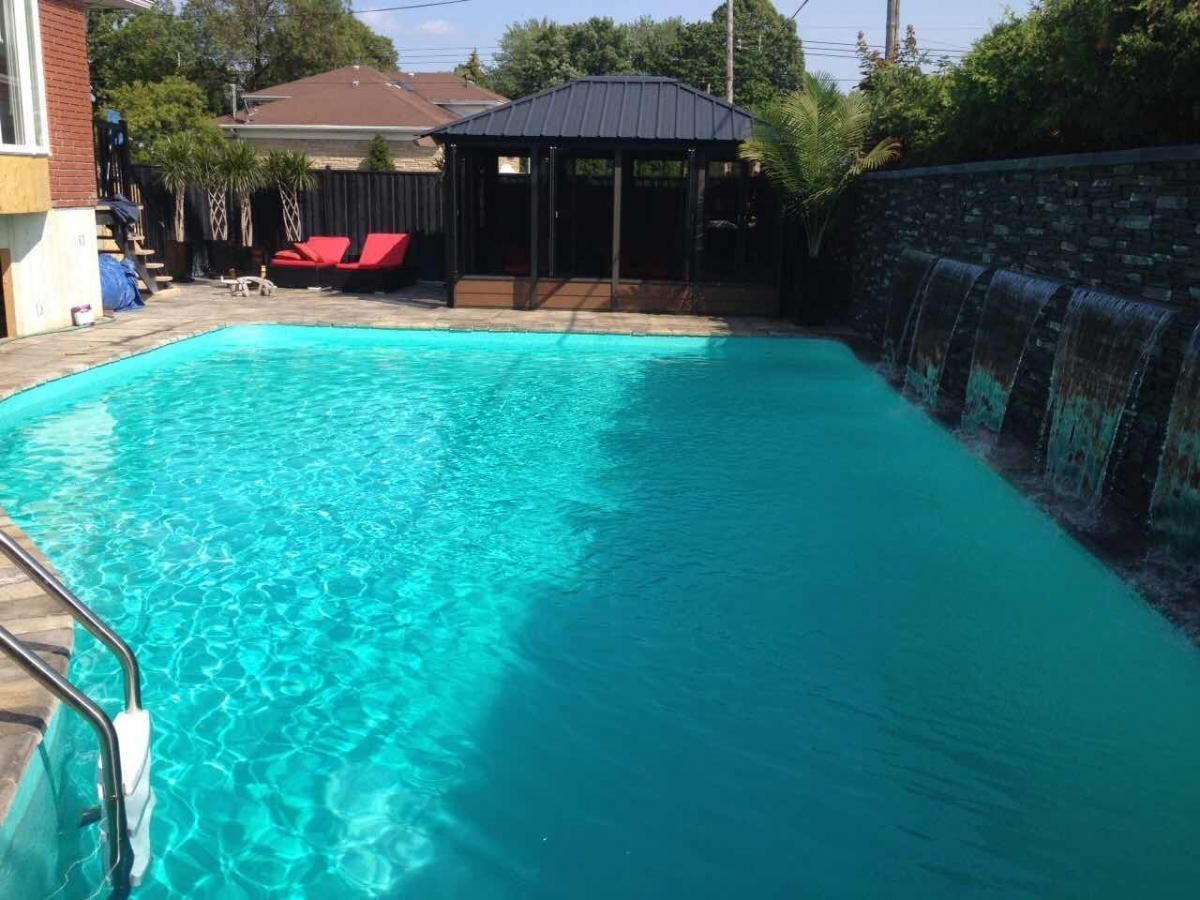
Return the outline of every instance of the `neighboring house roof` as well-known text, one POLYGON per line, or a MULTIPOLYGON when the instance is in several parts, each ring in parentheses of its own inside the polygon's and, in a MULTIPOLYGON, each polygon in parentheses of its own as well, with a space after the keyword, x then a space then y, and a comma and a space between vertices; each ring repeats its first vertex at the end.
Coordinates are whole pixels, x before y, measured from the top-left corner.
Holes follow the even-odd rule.
POLYGON ((672 79, 644 76, 604 76, 581 78, 432 129, 428 134, 439 139, 459 137, 674 141, 689 142, 741 142, 750 136, 754 120, 752 113, 672 79))
POLYGON ((394 77, 422 97, 432 103, 467 104, 478 105, 482 103, 502 104, 508 102, 508 98, 449 73, 437 72, 397 72, 394 77))
POLYGON ((447 102, 500 103, 503 98, 456 78, 452 73, 420 73, 416 76, 382 72, 367 66, 349 66, 246 94, 244 98, 251 109, 218 118, 217 123, 225 128, 284 127, 397 130, 420 132, 455 120, 455 116, 424 94, 447 93, 447 102), (419 90, 409 84, 409 80, 420 81, 424 87, 419 90))

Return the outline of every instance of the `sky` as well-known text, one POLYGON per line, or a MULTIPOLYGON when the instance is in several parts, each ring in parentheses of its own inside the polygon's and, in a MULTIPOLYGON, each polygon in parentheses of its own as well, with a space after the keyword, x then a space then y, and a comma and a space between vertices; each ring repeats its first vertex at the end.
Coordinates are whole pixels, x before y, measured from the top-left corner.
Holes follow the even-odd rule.
MULTIPOLYGON (((708 18, 722 0, 461 0, 445 5, 381 12, 359 16, 370 27, 392 38, 398 50, 403 70, 450 70, 477 46, 486 63, 496 50, 506 27, 516 21, 545 17, 562 22, 576 21, 604 15, 625 22, 647 14, 659 19, 678 15, 690 20, 708 18)), ((826 71, 847 86, 857 80, 858 68, 852 49, 858 30, 864 31, 869 43, 883 46, 887 0, 810 0, 797 18, 810 70, 826 71)), ((901 33, 907 24, 915 25, 920 45, 936 55, 943 50, 954 59, 1011 8, 1021 13, 1029 6, 1028 0, 901 0, 901 33)), ((354 10, 433 2, 437 0, 353 0, 354 10)), ((781 13, 791 16, 804 0, 774 0, 781 13)))

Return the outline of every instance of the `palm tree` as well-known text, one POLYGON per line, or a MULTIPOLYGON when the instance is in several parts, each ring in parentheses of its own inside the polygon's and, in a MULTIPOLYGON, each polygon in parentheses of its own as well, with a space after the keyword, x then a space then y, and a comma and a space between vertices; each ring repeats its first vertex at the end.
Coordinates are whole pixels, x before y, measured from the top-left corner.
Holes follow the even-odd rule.
POLYGON ((741 158, 759 164, 768 178, 777 186, 788 209, 799 217, 805 230, 809 257, 817 257, 838 200, 849 184, 859 175, 878 169, 899 157, 900 143, 890 137, 865 150, 870 124, 870 114, 864 96, 856 90, 844 95, 829 75, 806 73, 803 88, 769 104, 761 111, 753 136, 741 145, 741 158))
POLYGON ((299 204, 299 195, 301 191, 309 190, 315 185, 316 179, 309 160, 303 153, 291 151, 271 151, 267 156, 264 164, 265 182, 277 188, 280 195, 286 239, 294 243, 303 240, 302 220, 299 204))
POLYGON ((226 143, 221 154, 220 163, 220 170, 226 189, 237 197, 239 206, 242 244, 247 247, 253 246, 253 229, 251 199, 253 191, 263 184, 263 167, 260 157, 250 144, 239 140, 231 140, 226 143))
POLYGON ((154 161, 159 167, 159 177, 163 187, 174 195, 174 218, 173 229, 175 242, 182 243, 185 239, 185 193, 187 188, 195 179, 194 151, 195 139, 191 135, 181 133, 169 137, 160 142, 154 153, 154 161))

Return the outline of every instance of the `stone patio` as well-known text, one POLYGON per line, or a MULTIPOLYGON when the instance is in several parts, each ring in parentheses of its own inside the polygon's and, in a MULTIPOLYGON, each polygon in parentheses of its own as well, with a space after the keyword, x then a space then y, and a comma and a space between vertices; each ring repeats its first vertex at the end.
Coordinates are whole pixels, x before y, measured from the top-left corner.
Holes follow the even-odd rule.
MULTIPOLYGON (((145 309, 117 314, 92 326, 0 342, 0 399, 42 383, 230 325, 271 323, 415 329, 563 332, 703 336, 800 336, 804 331, 778 319, 719 318, 595 312, 533 311, 446 308, 440 285, 422 285, 389 295, 347 295, 298 290, 280 290, 270 297, 233 298, 227 287, 210 284, 181 285, 177 296, 150 302, 145 309)), ((58 703, 5 657, 0 656, 0 823, 5 821, 21 778, 38 748, 58 703)), ((0 623, 22 638, 60 671, 65 673, 73 646, 73 620, 6 560, 0 557, 0 623)), ((36 554, 37 550, 0 508, 0 527, 36 554)))

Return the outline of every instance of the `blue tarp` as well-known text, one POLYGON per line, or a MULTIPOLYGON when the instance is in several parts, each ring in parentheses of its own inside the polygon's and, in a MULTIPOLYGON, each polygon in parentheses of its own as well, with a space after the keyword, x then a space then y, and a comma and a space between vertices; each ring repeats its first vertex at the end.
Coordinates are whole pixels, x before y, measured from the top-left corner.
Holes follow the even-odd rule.
POLYGON ((138 290, 138 277, 132 262, 125 260, 119 261, 108 255, 99 256, 101 288, 103 307, 107 310, 118 311, 142 307, 144 303, 138 290))

